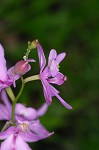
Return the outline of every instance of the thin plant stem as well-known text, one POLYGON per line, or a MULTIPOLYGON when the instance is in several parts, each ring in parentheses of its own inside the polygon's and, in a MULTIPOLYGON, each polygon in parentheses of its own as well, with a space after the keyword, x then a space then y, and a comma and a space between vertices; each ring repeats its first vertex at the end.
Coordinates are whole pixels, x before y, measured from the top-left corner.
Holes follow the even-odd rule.
POLYGON ((15 108, 17 101, 21 95, 23 91, 25 85, 22 75, 21 77, 22 85, 20 91, 14 100, 12 104, 12 120, 11 118, 12 122, 13 123, 14 123, 15 115, 15 108))
POLYGON ((24 83, 26 83, 30 81, 36 80, 40 80, 40 76, 38 75, 33 75, 35 76, 31 76, 24 79, 24 83))
POLYGON ((14 101, 15 97, 13 92, 11 88, 12 87, 8 87, 7 89, 6 87, 6 91, 10 98, 11 98, 12 102, 14 101))

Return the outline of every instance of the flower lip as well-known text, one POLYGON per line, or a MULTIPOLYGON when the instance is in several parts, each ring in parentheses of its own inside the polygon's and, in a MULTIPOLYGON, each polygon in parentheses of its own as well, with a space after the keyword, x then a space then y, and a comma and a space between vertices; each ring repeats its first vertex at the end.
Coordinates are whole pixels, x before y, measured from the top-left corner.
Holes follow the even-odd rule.
POLYGON ((28 129, 28 124, 27 123, 23 123, 20 125, 20 129, 24 132, 26 132, 28 129))

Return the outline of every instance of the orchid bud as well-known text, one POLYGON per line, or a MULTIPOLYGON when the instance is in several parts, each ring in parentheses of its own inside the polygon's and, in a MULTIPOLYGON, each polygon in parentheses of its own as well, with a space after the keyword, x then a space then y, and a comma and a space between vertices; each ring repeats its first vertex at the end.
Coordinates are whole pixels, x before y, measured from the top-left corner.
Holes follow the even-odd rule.
POLYGON ((36 48, 38 44, 38 40, 37 39, 31 42, 28 41, 28 49, 30 50, 36 48))
POLYGON ((22 60, 20 61, 15 64, 14 73, 17 74, 23 75, 30 70, 30 64, 29 66, 28 61, 22 60))

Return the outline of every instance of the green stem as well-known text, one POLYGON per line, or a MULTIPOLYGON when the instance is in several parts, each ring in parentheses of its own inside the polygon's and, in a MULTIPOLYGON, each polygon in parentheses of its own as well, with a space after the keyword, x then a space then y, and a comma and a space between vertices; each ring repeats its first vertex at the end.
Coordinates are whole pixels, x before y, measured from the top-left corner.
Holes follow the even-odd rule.
POLYGON ((13 92, 11 88, 12 87, 8 87, 7 89, 6 87, 6 91, 10 98, 11 98, 12 102, 14 101, 15 97, 13 92))
POLYGON ((33 75, 35 76, 31 76, 24 79, 24 83, 26 83, 30 81, 36 80, 40 80, 40 76, 38 75, 33 75))
POLYGON ((17 101, 21 95, 23 91, 25 85, 22 75, 21 77, 22 85, 20 91, 14 100, 12 104, 12 123, 14 123, 15 113, 15 108, 17 101))

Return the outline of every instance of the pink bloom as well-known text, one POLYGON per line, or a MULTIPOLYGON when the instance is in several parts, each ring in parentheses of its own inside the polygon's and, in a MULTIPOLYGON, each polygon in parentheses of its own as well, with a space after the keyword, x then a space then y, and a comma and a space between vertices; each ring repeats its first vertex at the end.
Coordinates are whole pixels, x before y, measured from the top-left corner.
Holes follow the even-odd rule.
MULTIPOLYGON (((15 113, 15 117, 16 121, 18 119, 22 121, 26 120, 30 121, 34 121, 33 120, 38 118, 38 117, 42 116, 46 113, 48 106, 46 103, 44 104, 37 110, 31 107, 27 107, 22 104, 18 103, 16 104, 15 113)), ((0 103, 0 120, 6 120, 10 121, 11 119, 12 108, 11 104, 8 99, 8 98, 6 93, 3 89, 0 94, 2 95, 0 96, 2 101, 2 103, 0 103)))
POLYGON ((64 53, 60 53, 62 54, 57 55, 56 50, 54 50, 54 49, 50 51, 48 62, 48 66, 45 67, 46 63, 46 61, 44 53, 42 48, 40 44, 38 43, 37 47, 38 51, 39 62, 40 66, 40 76, 43 87, 44 94, 47 104, 50 105, 52 101, 52 97, 55 96, 59 99, 59 100, 66 108, 71 109, 73 108, 63 100, 59 95, 59 91, 53 87, 50 83, 60 85, 64 83, 64 82, 67 78, 67 77, 63 75, 63 74, 59 72, 59 68, 58 67, 59 63, 63 60, 66 54, 64 53))
POLYGON ((4 88, 8 87, 13 84, 15 88, 15 85, 16 87, 15 81, 19 79, 20 77, 20 75, 22 75, 29 71, 31 68, 29 64, 27 63, 30 62, 34 62, 34 60, 32 59, 24 61, 26 60, 22 60, 16 63, 16 65, 7 70, 5 57, 4 56, 4 50, 1 44, 0 45, 0 91, 4 88))
POLYGON ((31 149, 27 143, 25 142, 35 142, 42 139, 46 138, 52 135, 54 133, 50 133, 40 124, 39 120, 33 121, 29 122, 31 121, 19 121, 18 119, 18 123, 14 126, 9 127, 6 131, 0 133, 0 138, 1 140, 5 140, 5 141, 1 143, 1 150, 7 150, 5 149, 10 150, 31 150, 31 149))
MULTIPOLYGON (((15 113, 15 126, 10 126, 10 128, 9 125, 11 125, 10 122, 6 122, 8 123, 4 126, 5 127, 3 132, 0 132, 0 139, 5 141, 1 143, 1 148, 0 150, 6 150, 4 149, 11 150, 20 150, 18 149, 27 150, 32 150, 26 142, 35 142, 42 139, 46 138, 52 135, 54 133, 49 133, 43 126, 40 122, 38 118, 39 116, 43 116, 47 110, 48 107, 46 103, 41 106, 43 107, 41 107, 37 110, 33 108, 29 107, 28 108, 23 105, 19 103, 16 104, 15 113), (6 128, 7 127, 8 127, 8 129, 6 128), (7 125, 9 126, 5 126, 7 125)), ((0 104, 0 120, 6 120, 10 121, 11 119, 11 113, 12 107, 11 109, 11 104, 8 100, 7 96, 4 90, 1 91, 1 92, 2 104, 0 104)))
POLYGON ((0 43, 0 92, 1 90, 2 89, 11 85, 12 83, 9 79, 8 75, 7 74, 6 59, 5 61, 4 54, 4 50, 2 46, 1 45, 0 43))

